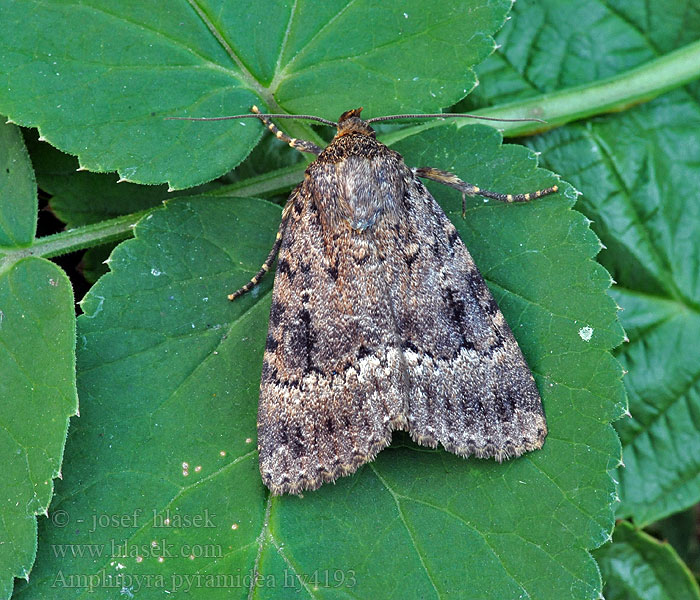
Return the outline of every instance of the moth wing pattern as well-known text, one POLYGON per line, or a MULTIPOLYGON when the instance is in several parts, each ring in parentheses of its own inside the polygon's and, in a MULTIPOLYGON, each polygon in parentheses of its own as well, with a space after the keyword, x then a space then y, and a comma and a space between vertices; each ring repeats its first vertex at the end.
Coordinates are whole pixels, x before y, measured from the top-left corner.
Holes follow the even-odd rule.
POLYGON ((258 444, 263 482, 276 494, 300 492, 354 471, 391 443, 391 430, 405 428, 406 402, 408 390, 390 296, 375 245, 365 236, 358 236, 348 227, 334 229, 320 217, 319 204, 336 202, 334 186, 319 192, 307 178, 292 194, 288 203, 273 292, 258 411, 258 444))
POLYGON ((420 180, 415 178, 405 197, 407 205, 402 224, 402 236, 407 242, 396 249, 396 255, 406 266, 395 296, 403 351, 410 384, 407 420, 410 435, 419 444, 435 447, 440 444, 449 451, 462 456, 493 457, 500 461, 541 447, 548 432, 537 386, 513 335, 476 265, 453 225, 420 180))
POLYGON ((454 226, 420 180, 419 175, 446 183, 468 194, 478 192, 509 202, 556 192, 557 186, 531 194, 512 196, 486 192, 447 173, 429 168, 409 169, 399 154, 376 141, 372 130, 355 109, 340 116, 337 136, 308 168, 303 182, 294 190, 284 210, 280 236, 262 271, 231 298, 253 286, 279 250, 262 374, 258 418, 258 447, 262 480, 274 494, 299 493, 355 471, 390 443, 393 429, 407 430, 416 443, 432 447, 442 444, 451 453, 503 459, 542 447, 547 430, 539 393, 533 377, 511 331, 454 226))

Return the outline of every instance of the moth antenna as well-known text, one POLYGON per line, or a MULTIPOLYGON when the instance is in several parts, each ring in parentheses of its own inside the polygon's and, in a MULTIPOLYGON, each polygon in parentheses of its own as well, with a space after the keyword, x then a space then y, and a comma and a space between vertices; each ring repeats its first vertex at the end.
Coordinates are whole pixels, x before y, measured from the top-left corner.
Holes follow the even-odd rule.
POLYGON ((465 113, 435 113, 431 114, 409 114, 393 115, 371 118, 366 121, 368 123, 393 120, 404 119, 431 118, 450 118, 454 117, 461 118, 470 118, 482 120, 506 122, 535 122, 546 123, 546 121, 536 118, 500 118, 483 116, 465 113))
POLYGON ((166 117, 165 120, 177 120, 200 121, 215 121, 252 118, 261 120, 265 118, 270 119, 298 119, 313 120, 332 127, 337 127, 337 123, 314 115, 300 115, 278 114, 270 114, 257 113, 253 114, 247 114, 230 116, 212 117, 166 117))

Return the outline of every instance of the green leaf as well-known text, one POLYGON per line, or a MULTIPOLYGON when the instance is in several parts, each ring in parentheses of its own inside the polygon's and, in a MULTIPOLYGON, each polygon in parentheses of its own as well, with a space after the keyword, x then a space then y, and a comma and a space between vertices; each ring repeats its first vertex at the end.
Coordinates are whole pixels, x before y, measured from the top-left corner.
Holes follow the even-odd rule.
MULTIPOLYGON (((156 186, 145 186, 124 182, 118 182, 118 176, 112 173, 104 174, 78 170, 79 164, 75 157, 62 153, 47 143, 39 142, 34 131, 26 131, 24 137, 31 156, 39 187, 45 192, 51 195, 50 206, 55 215, 69 227, 74 227, 95 223, 118 216, 141 211, 160 205, 165 201, 184 194, 179 191, 169 191, 166 185, 156 186)), ((188 195, 218 188, 219 184, 213 182, 188 191, 188 195)))
POLYGON ((649 526, 646 530, 657 538, 668 542, 674 549, 690 571, 694 573, 694 577, 700 582, 700 540, 697 535, 696 528, 698 506, 696 505, 685 510, 674 514, 649 526))
MULTIPOLYGON (((494 50, 491 36, 503 23, 510 4, 508 0, 456 2, 431 4, 417 0, 395 3, 328 1, 241 3, 218 0, 197 3, 141 1, 121 2, 118 7, 102 0, 84 2, 0 0, 0 110, 22 125, 38 127, 43 137, 62 150, 79 156, 81 165, 93 171, 117 171, 125 180, 151 184, 169 181, 172 187, 183 188, 211 180, 234 167, 249 153, 261 134, 259 123, 195 123, 163 120, 169 116, 213 116, 247 114, 253 104, 290 113, 319 112, 334 119, 348 108, 365 105, 376 115, 399 111, 430 112, 455 103, 469 92, 476 80, 471 68, 494 50)), ((308 126, 291 124, 292 132, 314 135, 308 126)))
POLYGON ((627 521, 620 521, 616 527, 613 538, 613 543, 602 547, 594 553, 600 565, 605 583, 605 597, 609 600, 620 600, 636 598, 647 600, 700 600, 700 588, 683 562, 669 544, 661 543, 654 538, 635 528, 627 521))
MULTIPOLYGON (((700 501, 700 392, 700 351, 696 342, 700 329, 700 251, 700 217, 692 183, 700 180, 698 132, 700 128, 700 96, 695 88, 674 92, 631 110, 563 128, 533 139, 530 145, 543 153, 544 165, 567 176, 583 194, 577 206, 593 221, 593 228, 607 248, 598 257, 617 282, 612 294, 624 311, 620 317, 631 341, 618 352, 622 365, 630 372, 625 379, 632 418, 615 424, 623 444, 624 468, 619 472, 621 502, 618 517, 633 517, 639 527, 700 501)), ((694 0, 681 14, 666 3, 614 2, 614 7, 590 2, 571 12, 570 3, 548 0, 536 3, 518 3, 515 17, 498 36, 505 53, 490 58, 479 71, 490 102, 527 96, 563 85, 574 85, 631 68, 700 36, 700 20, 686 16, 700 13, 700 2, 694 0), (535 46, 525 49, 516 44, 524 30, 551 31, 556 27, 557 35, 539 35, 535 46), (559 69, 544 69, 555 61, 559 69), (578 68, 588 61, 589 68, 578 68)))
POLYGON ((36 213, 37 209, 36 192, 36 185, 31 165, 20 132, 16 127, 8 126, 0 126, 0 253, 2 249, 30 245, 36 232, 36 213))
MULTIPOLYGON (((543 450, 503 464, 456 456, 418 446, 399 434, 393 446, 356 474, 301 497, 269 497, 259 477, 255 447, 255 417, 272 277, 231 305, 225 295, 249 279, 265 257, 275 237, 281 209, 261 200, 205 197, 175 200, 143 219, 135 229, 135 239, 122 243, 111 256, 110 272, 87 295, 79 321, 78 366, 83 415, 71 432, 64 478, 51 511, 68 516, 71 527, 44 526, 38 566, 22 592, 26 598, 71 597, 77 592, 123 586, 145 598, 162 597, 163 591, 206 588, 209 577, 229 575, 205 597, 296 597, 507 598, 598 598, 601 588, 598 569, 586 550, 604 543, 612 527, 615 486, 608 472, 619 463, 619 442, 609 422, 626 409, 619 367, 608 351, 622 340, 614 303, 606 294, 610 276, 592 260, 600 247, 583 216, 570 210, 576 195, 565 183, 563 193, 520 206, 470 200, 466 220, 462 220, 460 195, 440 187, 434 190, 475 257, 519 341, 542 391, 550 432, 543 450), (159 517, 209 516, 212 526, 156 528, 153 513, 159 517), (126 542, 136 555, 114 558, 109 549, 126 542), (158 539, 172 545, 162 563, 159 559, 158 539), (146 574, 162 576, 161 585, 143 586, 146 574), (411 585, 396 588, 408 576, 411 585), (116 526, 109 518, 125 516, 116 526), (59 558, 54 548, 68 548, 59 558), (252 571, 260 575, 251 588, 252 571)), ((466 179, 497 191, 530 192, 554 183, 554 176, 536 168, 532 155, 520 146, 500 146, 499 134, 487 127, 439 128, 399 144, 410 165, 432 165, 456 171, 466 179)))
MULTIPOLYGON (((96 223, 119 216, 139 212, 162 204, 165 200, 180 196, 184 192, 169 190, 166 185, 145 186, 119 181, 116 174, 103 174, 80 170, 77 159, 61 152, 46 143, 38 141, 35 130, 25 130, 25 139, 34 167, 38 186, 44 192, 51 195, 49 207, 56 217, 65 223, 67 228, 96 223)), ((116 244, 110 243, 87 249, 79 267, 86 280, 93 283, 108 270, 105 263, 116 244)), ((189 190, 189 194, 202 192, 222 187, 218 182, 211 182, 189 190)))
POLYGON ((62 271, 44 258, 27 257, 26 245, 31 244, 36 224, 37 199, 33 173, 19 130, 15 126, 1 125, 0 130, 0 232, 3 246, 0 250, 0 408, 0 454, 4 474, 0 481, 1 514, 0 525, 0 597, 9 598, 15 577, 27 577, 35 559, 37 547, 37 515, 46 512, 53 493, 53 478, 59 476, 69 417, 77 413, 77 400, 75 388, 75 322, 71 283, 62 271))
POLYGON ((549 167, 573 173, 574 184, 584 192, 580 207, 595 222, 594 226, 607 248, 599 257, 618 283, 612 294, 624 311, 620 317, 631 341, 618 355, 629 373, 625 380, 629 396, 632 419, 618 423, 626 468, 619 472, 622 503, 618 513, 620 517, 633 516, 640 526, 700 501, 700 397, 697 390, 700 362, 696 341, 700 330, 700 290, 697 276, 700 260, 696 241, 700 233, 696 202, 690 195, 676 193, 700 175, 691 155, 700 150, 694 133, 700 125, 700 106, 682 90, 622 115, 599 120, 588 126, 571 126, 535 143, 536 148, 546 153, 549 167))

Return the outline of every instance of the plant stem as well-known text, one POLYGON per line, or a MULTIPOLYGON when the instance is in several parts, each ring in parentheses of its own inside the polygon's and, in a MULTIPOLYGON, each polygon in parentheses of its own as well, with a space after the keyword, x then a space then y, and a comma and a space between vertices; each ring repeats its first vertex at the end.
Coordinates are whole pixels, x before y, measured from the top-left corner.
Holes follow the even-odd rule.
MULTIPOLYGON (((533 122, 516 123, 508 122, 492 124, 484 122, 501 130, 505 137, 532 135, 587 117, 612 112, 618 112, 630 107, 650 100, 666 92, 700 78, 700 40, 626 72, 602 80, 520 101, 495 106, 475 111, 475 115, 496 118, 532 118, 543 119, 547 123, 533 122)), ((465 119, 454 121, 442 119, 393 132, 382 139, 389 144, 426 129, 455 122, 459 127, 469 124, 465 119)))
POLYGON ((3 257, 0 261, 0 271, 3 263, 8 264, 28 256, 38 256, 48 258, 66 254, 87 248, 125 239, 133 236, 132 230, 136 223, 151 210, 145 210, 97 223, 79 227, 36 239, 32 246, 24 248, 6 249, 3 257))
POLYGON ((229 185, 223 186, 217 189, 208 191, 206 195, 215 196, 256 196, 276 193, 288 190, 295 185, 300 182, 303 172, 308 163, 302 163, 282 168, 237 182, 229 185))
MULTIPOLYGON (((509 123, 510 127, 503 128, 507 136, 525 135, 553 128, 570 122, 602 113, 617 112, 650 100, 666 92, 688 83, 700 77, 700 40, 627 72, 588 85, 584 85, 543 96, 539 99, 520 103, 519 111, 536 116, 540 109, 547 124, 533 123, 509 123)), ((482 111, 483 116, 508 116, 516 103, 482 111)))
MULTIPOLYGON (((700 40, 631 70, 609 78, 572 88, 519 101, 475 111, 475 115, 505 118, 543 118, 547 123, 533 122, 518 123, 502 122, 495 125, 508 137, 531 135, 577 120, 599 114, 618 111, 648 100, 700 77, 700 40)), ((8 252, 2 262, 28 255, 51 257, 129 237, 134 224, 149 211, 144 211, 38 239, 32 247, 8 252)), ((209 193, 218 196, 235 195, 262 195, 286 189, 301 179, 306 163, 280 169, 209 193)), ((402 139, 428 129, 454 123, 460 127, 469 124, 464 120, 437 119, 432 121, 394 131, 383 136, 381 141, 390 145, 402 139)))

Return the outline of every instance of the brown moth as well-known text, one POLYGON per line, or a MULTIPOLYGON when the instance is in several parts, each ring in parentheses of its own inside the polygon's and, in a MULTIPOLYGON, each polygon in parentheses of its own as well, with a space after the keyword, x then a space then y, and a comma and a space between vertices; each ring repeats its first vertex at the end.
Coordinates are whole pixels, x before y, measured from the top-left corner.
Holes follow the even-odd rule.
POLYGON ((278 258, 262 374, 258 415, 258 448, 262 481, 275 494, 297 494, 351 473, 390 444, 393 430, 406 430, 419 445, 443 448, 461 456, 491 457, 500 461, 542 447, 548 430, 537 386, 509 327, 454 226, 420 180, 426 178, 454 187, 466 195, 477 195, 509 202, 522 202, 558 191, 556 186, 527 194, 498 194, 464 182, 453 174, 428 167, 408 168, 399 154, 378 141, 370 123, 384 118, 361 120, 360 109, 346 111, 336 123, 315 118, 338 127, 336 136, 326 148, 286 136, 269 121, 269 116, 252 109, 276 136, 298 150, 318 155, 286 203, 275 244, 262 268, 250 282, 228 297, 232 300, 251 289, 278 258))

